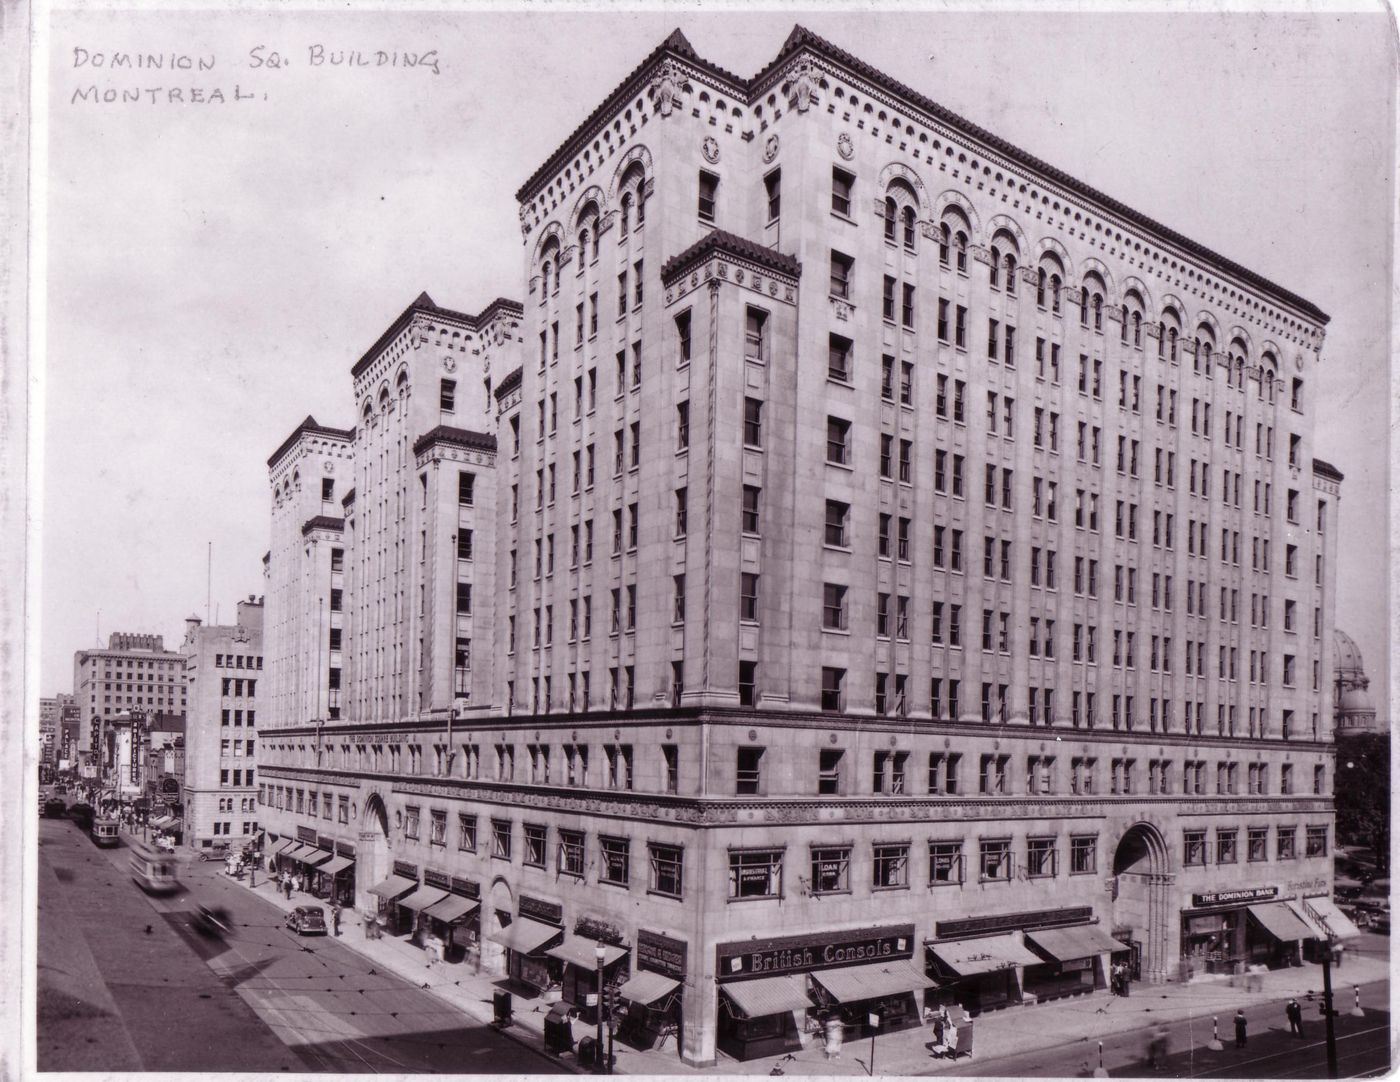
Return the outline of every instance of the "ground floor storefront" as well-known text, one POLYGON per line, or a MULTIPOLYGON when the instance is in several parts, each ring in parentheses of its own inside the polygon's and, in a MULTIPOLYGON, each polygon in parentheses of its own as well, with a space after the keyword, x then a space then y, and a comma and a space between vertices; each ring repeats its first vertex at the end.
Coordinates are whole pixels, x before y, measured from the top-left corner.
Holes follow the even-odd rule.
MULTIPOLYGON (((1326 944, 1332 934, 1325 921, 1301 898, 1284 896, 1278 885, 1193 893, 1189 906, 1180 910, 1181 978, 1186 980, 1205 974, 1239 974, 1261 967, 1273 969, 1299 965, 1307 958, 1317 957, 1318 943, 1326 944)), ((1325 895, 1319 905, 1331 904, 1325 895)))

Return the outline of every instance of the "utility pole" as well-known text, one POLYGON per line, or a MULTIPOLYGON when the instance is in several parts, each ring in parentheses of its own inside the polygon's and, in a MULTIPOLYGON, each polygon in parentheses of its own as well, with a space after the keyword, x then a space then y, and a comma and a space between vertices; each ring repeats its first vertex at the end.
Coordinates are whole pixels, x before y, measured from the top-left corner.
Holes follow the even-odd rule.
POLYGON ((1332 942, 1330 936, 1323 941, 1324 953, 1322 962, 1323 970, 1323 1007, 1325 1018, 1328 1078, 1338 1078, 1338 1067, 1334 1023, 1333 1000, 1331 978, 1332 942))

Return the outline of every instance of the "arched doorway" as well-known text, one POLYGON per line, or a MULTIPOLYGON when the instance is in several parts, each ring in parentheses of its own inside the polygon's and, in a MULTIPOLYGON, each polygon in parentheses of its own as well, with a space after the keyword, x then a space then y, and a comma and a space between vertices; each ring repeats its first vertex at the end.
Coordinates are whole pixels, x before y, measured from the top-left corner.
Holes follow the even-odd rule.
POLYGON ((388 840, 389 828, 387 811, 380 795, 376 792, 370 792, 359 818, 356 852, 356 904, 362 911, 373 912, 377 909, 378 899, 368 893, 369 888, 383 881, 392 871, 388 840))
POLYGON ((480 955, 481 967, 491 974, 504 974, 506 970, 505 948, 487 937, 505 928, 516 911, 516 898, 511 886, 503 877, 497 876, 490 885, 479 915, 480 955))
POLYGON ((1149 823, 1137 823, 1125 832, 1115 851, 1113 861, 1114 937, 1133 946, 1139 977, 1151 983, 1166 981, 1170 973, 1169 931, 1171 924, 1171 886, 1173 879, 1169 850, 1159 830, 1149 823))

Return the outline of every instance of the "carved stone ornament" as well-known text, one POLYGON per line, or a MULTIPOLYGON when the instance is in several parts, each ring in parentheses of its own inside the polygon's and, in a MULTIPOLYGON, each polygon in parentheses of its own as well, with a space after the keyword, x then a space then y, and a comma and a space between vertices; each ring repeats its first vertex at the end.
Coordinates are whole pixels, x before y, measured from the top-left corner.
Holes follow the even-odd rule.
POLYGON ((853 306, 846 302, 834 297, 830 297, 835 316, 838 321, 845 322, 849 321, 853 312, 853 306))
POLYGON ((1295 357, 1295 366, 1297 370, 1302 371, 1304 368, 1304 356, 1299 352, 1295 357))
POLYGON ((451 373, 455 371, 456 367, 456 360, 453 356, 448 356, 443 359, 443 367, 445 371, 451 373))
POLYGON ((809 57, 801 57, 794 64, 788 74, 788 97, 790 105, 800 113, 805 113, 813 100, 815 88, 815 74, 813 65, 809 57))
POLYGON ((326 474, 333 474, 335 471, 335 462, 330 459, 326 459, 323 463, 323 469, 326 474))
POLYGON ((779 147, 779 138, 776 133, 772 133, 767 138, 764 146, 763 159, 765 164, 770 163, 776 158, 779 147))
POLYGON ((676 65, 669 59, 665 59, 659 66, 648 91, 656 108, 662 117, 669 116, 673 108, 682 104, 681 93, 681 77, 676 65))
POLYGON ((845 160, 850 160, 853 156, 854 152, 853 143, 849 133, 842 132, 838 137, 837 146, 839 155, 845 160))
POLYGON ((702 144, 702 153, 706 161, 711 164, 717 163, 720 156, 720 148, 716 139, 711 136, 706 136, 702 144))

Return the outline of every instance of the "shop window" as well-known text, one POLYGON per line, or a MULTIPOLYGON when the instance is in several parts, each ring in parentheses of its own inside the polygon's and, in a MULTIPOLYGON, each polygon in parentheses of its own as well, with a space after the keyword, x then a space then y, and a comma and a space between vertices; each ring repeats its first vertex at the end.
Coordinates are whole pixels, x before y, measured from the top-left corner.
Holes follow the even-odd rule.
POLYGON ((984 882, 989 881, 1010 881, 1012 873, 1011 839, 983 839, 979 845, 979 879, 984 882))
POLYGON ((873 847, 873 873, 872 886, 877 889, 907 888, 909 884, 908 879, 908 866, 909 846, 905 844, 878 844, 873 847))
POLYGON ((523 828, 524 842, 522 861, 525 866, 542 868, 546 865, 547 827, 543 825, 525 824, 523 828))
POLYGON ((560 874, 582 879, 585 872, 585 836, 581 831, 558 830, 558 870, 560 874))
POLYGON ((1031 878, 1041 878, 1052 877, 1057 874, 1057 861, 1058 853, 1056 839, 1052 838, 1031 838, 1027 840, 1027 875, 1031 878))
POLYGON ((1202 830, 1187 830, 1183 836, 1184 850, 1183 863, 1187 866, 1202 866, 1206 864, 1207 858, 1207 851, 1206 832, 1202 830))
POLYGON ((811 893, 816 894, 843 893, 851 891, 849 879, 851 846, 815 848, 811 849, 811 893))
POLYGON ((732 850, 729 854, 729 875, 728 898, 732 900, 780 897, 782 892, 783 849, 770 850, 732 850))
POLYGON ((655 844, 649 844, 650 881, 649 888, 651 892, 677 898, 683 895, 683 850, 679 847, 655 844))
POLYGON ((601 861, 599 876, 599 882, 623 886, 628 885, 630 876, 629 840, 622 838, 600 836, 599 840, 601 861))

